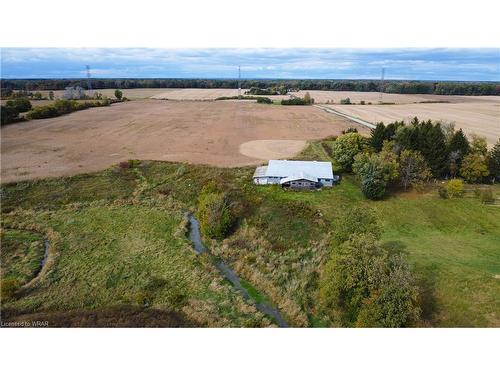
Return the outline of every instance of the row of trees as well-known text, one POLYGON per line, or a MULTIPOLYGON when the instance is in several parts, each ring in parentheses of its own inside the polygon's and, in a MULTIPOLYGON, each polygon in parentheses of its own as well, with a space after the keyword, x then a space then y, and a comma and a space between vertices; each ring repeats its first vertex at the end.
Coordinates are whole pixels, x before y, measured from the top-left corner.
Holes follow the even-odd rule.
POLYGON ((419 306, 419 292, 413 275, 406 258, 403 254, 390 251, 379 241, 382 231, 373 212, 366 208, 352 208, 345 211, 336 221, 331 256, 322 270, 319 285, 320 309, 334 325, 348 327, 405 327, 415 325, 419 320, 421 310, 419 306))
POLYGON ((108 106, 112 103, 109 99, 105 99, 101 101, 88 101, 80 102, 72 100, 59 99, 52 104, 44 106, 39 106, 35 107, 29 111, 26 115, 26 119, 37 119, 50 118, 59 116, 73 112, 90 108, 95 107, 108 106))
POLYGON ((391 184, 398 184, 405 189, 412 187, 419 189, 432 177, 438 178, 445 177, 455 178, 460 177, 471 183, 482 182, 489 178, 494 182, 500 175, 500 139, 492 150, 488 151, 485 138, 474 136, 470 142, 461 130, 455 131, 452 125, 441 126, 441 124, 430 121, 420 122, 416 117, 409 125, 399 121, 386 126, 381 123, 373 130, 369 139, 357 133, 348 133, 336 138, 331 148, 332 156, 336 168, 348 172, 353 172, 359 177, 364 195, 371 199, 380 199, 385 195, 387 187, 391 184))
POLYGON ((284 84, 279 86, 275 86, 267 88, 253 87, 246 91, 244 95, 285 95, 289 92, 287 88, 284 84))
MULTIPOLYGON (((500 84, 496 82, 463 82, 397 81, 388 81, 384 84, 383 91, 389 93, 456 95, 500 95, 500 84)), ((292 80, 286 79, 280 80, 276 79, 270 80, 263 79, 259 80, 241 80, 241 87, 245 89, 267 89, 283 87, 286 91, 309 90, 354 91, 370 92, 380 91, 380 82, 376 80, 339 80, 307 79, 292 80)), ((92 79, 92 87, 96 89, 117 88, 125 89, 132 88, 238 88, 238 80, 234 79, 178 79, 170 78, 168 79, 92 79)), ((69 86, 86 86, 86 80, 82 79, 8 79, 2 81, 2 98, 8 90, 62 90, 69 86)))
POLYGON ((18 114, 29 111, 32 107, 32 106, 29 100, 25 98, 17 98, 15 99, 6 101, 5 105, 1 105, 1 125, 4 125, 21 121, 24 120, 18 114))

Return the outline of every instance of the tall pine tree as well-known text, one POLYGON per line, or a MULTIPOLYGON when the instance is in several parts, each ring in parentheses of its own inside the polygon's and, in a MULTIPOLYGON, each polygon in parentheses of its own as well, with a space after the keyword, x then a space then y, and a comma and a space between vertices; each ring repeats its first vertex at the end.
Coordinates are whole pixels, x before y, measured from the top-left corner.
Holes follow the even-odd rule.
POLYGON ((499 139, 491 151, 489 152, 488 157, 488 165, 490 173, 491 176, 495 179, 500 179, 500 137, 499 139))
POLYGON ((381 122, 376 125, 376 128, 371 130, 371 131, 370 145, 378 152, 382 151, 383 142, 385 139, 385 129, 386 129, 385 125, 381 122))

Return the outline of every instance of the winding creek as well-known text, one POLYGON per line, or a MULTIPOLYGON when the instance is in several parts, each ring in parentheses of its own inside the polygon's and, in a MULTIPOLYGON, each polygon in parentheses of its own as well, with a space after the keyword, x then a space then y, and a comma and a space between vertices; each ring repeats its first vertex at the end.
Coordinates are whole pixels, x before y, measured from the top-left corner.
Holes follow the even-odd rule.
POLYGON ((227 263, 211 254, 202 242, 201 237, 198 220, 193 215, 189 214, 188 216, 189 224, 189 239, 192 243, 195 251, 198 254, 206 253, 210 255, 217 269, 238 291, 243 297, 243 298, 251 303, 261 312, 277 323, 279 327, 288 327, 287 323, 278 310, 272 306, 264 302, 258 302, 252 297, 248 291, 242 284, 240 279, 227 263))

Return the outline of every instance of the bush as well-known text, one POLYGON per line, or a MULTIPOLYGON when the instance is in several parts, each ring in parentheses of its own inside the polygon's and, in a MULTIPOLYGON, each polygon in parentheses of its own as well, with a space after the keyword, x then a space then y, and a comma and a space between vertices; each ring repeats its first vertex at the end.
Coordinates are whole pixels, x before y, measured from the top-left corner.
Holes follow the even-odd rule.
POLYGON ((361 188, 363 195, 367 198, 371 200, 378 200, 383 198, 385 194, 386 190, 387 184, 383 179, 379 178, 374 175, 369 175, 362 178, 361 184, 361 188))
POLYGON ((1 125, 6 125, 8 124, 17 122, 21 120, 21 118, 19 118, 19 111, 14 107, 5 106, 1 105, 1 111, 0 115, 1 119, 1 125))
POLYGON ((476 182, 480 182, 483 178, 489 175, 489 171, 487 162, 485 156, 479 153, 470 153, 463 158, 462 165, 460 169, 460 173, 463 178, 468 182, 472 183, 476 182))
POLYGON ((126 169, 135 168, 139 166, 140 166, 140 161, 135 159, 131 159, 127 161, 123 161, 119 163, 119 167, 123 169, 126 169))
POLYGON ((342 99, 340 100, 340 104, 348 105, 352 104, 349 97, 348 98, 342 99))
POLYGON ((353 165, 353 170, 357 175, 361 182, 363 194, 369 199, 375 200, 383 198, 385 194, 387 184, 398 177, 398 164, 396 160, 396 155, 387 151, 383 151, 377 154, 370 154, 364 153, 356 155, 353 165))
POLYGON ((432 174, 425 161, 422 155, 419 151, 405 150, 401 152, 399 162, 399 169, 400 183, 406 191, 409 186, 415 187, 419 185, 422 185, 429 180, 432 174))
POLYGON ((483 204, 492 204, 495 202, 495 198, 492 189, 488 188, 486 189, 481 189, 479 196, 480 200, 483 204))
POLYGON ((123 94, 121 90, 117 89, 116 89, 114 93, 115 96, 117 100, 121 100, 123 96, 123 94))
POLYGON ((62 115, 70 113, 76 111, 94 107, 109 106, 111 101, 107 98, 102 101, 98 101, 92 102, 90 101, 80 102, 72 100, 61 99, 57 100, 52 104, 45 106, 41 106, 35 107, 27 113, 26 118, 31 119, 39 119, 56 117, 62 115))
POLYGON ((261 97, 257 98, 257 103, 266 104, 272 104, 273 102, 270 98, 264 97, 261 97))
POLYGON ((367 139, 358 133, 348 133, 338 137, 333 143, 332 148, 332 158, 334 162, 336 168, 339 168, 344 171, 349 172, 351 171, 355 156, 363 151, 367 146, 367 139))
POLYGON ((380 238, 382 231, 381 227, 378 223, 375 213, 372 209, 364 207, 354 207, 343 210, 340 216, 333 221, 333 239, 335 243, 340 244, 348 240, 352 235, 366 234, 372 234, 376 239, 380 238))
POLYGON ((198 218, 202 232, 209 237, 215 239, 223 239, 229 232, 233 224, 233 219, 230 205, 227 197, 224 193, 208 191, 206 192, 202 192, 199 198, 198 209, 198 218))
POLYGON ((358 133, 358 132, 357 128, 350 127, 345 130, 342 130, 342 134, 353 133, 358 133))
POLYGON ((9 100, 6 102, 6 106, 14 108, 20 113, 29 111, 32 107, 31 103, 30 102, 27 98, 18 98, 13 100, 9 100))
POLYGON ((320 306, 323 311, 333 322, 342 326, 377 327, 403 327, 410 326, 418 320, 420 312, 418 305, 418 290, 407 261, 402 255, 395 255, 384 249, 372 234, 358 234, 350 237, 350 239, 334 248, 330 260, 326 263, 322 272, 319 284, 320 306))
POLYGON ((446 187, 446 193, 447 197, 452 198, 458 198, 463 196, 464 192, 464 184, 462 180, 460 179, 450 179, 447 184, 446 187))
POLYGON ((440 186, 438 188, 438 193, 439 197, 443 199, 447 199, 448 197, 447 191, 446 187, 440 186))
POLYGON ((2 280, 1 281, 0 285, 1 291, 1 297, 2 301, 6 301, 10 300, 14 298, 21 285, 20 284, 18 280, 14 278, 7 278, 2 280))
POLYGON ((499 139, 491 150, 488 155, 488 166, 490 173, 494 180, 498 178, 500 178, 500 139, 499 139))
POLYGON ((311 104, 310 102, 306 102, 304 99, 300 98, 294 98, 286 100, 287 99, 285 99, 281 101, 281 105, 307 105, 311 104))

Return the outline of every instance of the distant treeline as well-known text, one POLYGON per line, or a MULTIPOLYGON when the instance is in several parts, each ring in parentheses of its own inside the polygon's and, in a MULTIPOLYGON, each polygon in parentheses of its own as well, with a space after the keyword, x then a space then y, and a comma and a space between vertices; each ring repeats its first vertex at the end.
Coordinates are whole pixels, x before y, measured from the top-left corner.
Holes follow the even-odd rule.
MULTIPOLYGON (((500 82, 450 82, 428 81, 385 81, 383 91, 387 93, 418 94, 458 95, 500 95, 500 82)), ((285 87, 289 90, 316 90, 373 92, 380 90, 380 82, 376 80, 323 80, 319 79, 281 80, 242 80, 242 89, 267 89, 275 87, 285 87)), ((144 88, 238 88, 238 81, 234 79, 91 79, 93 89, 121 89, 144 88)), ((26 90, 30 91, 43 90, 62 90, 69 86, 78 86, 87 87, 86 79, 6 79, 1 82, 3 96, 7 95, 7 90, 26 90)))

